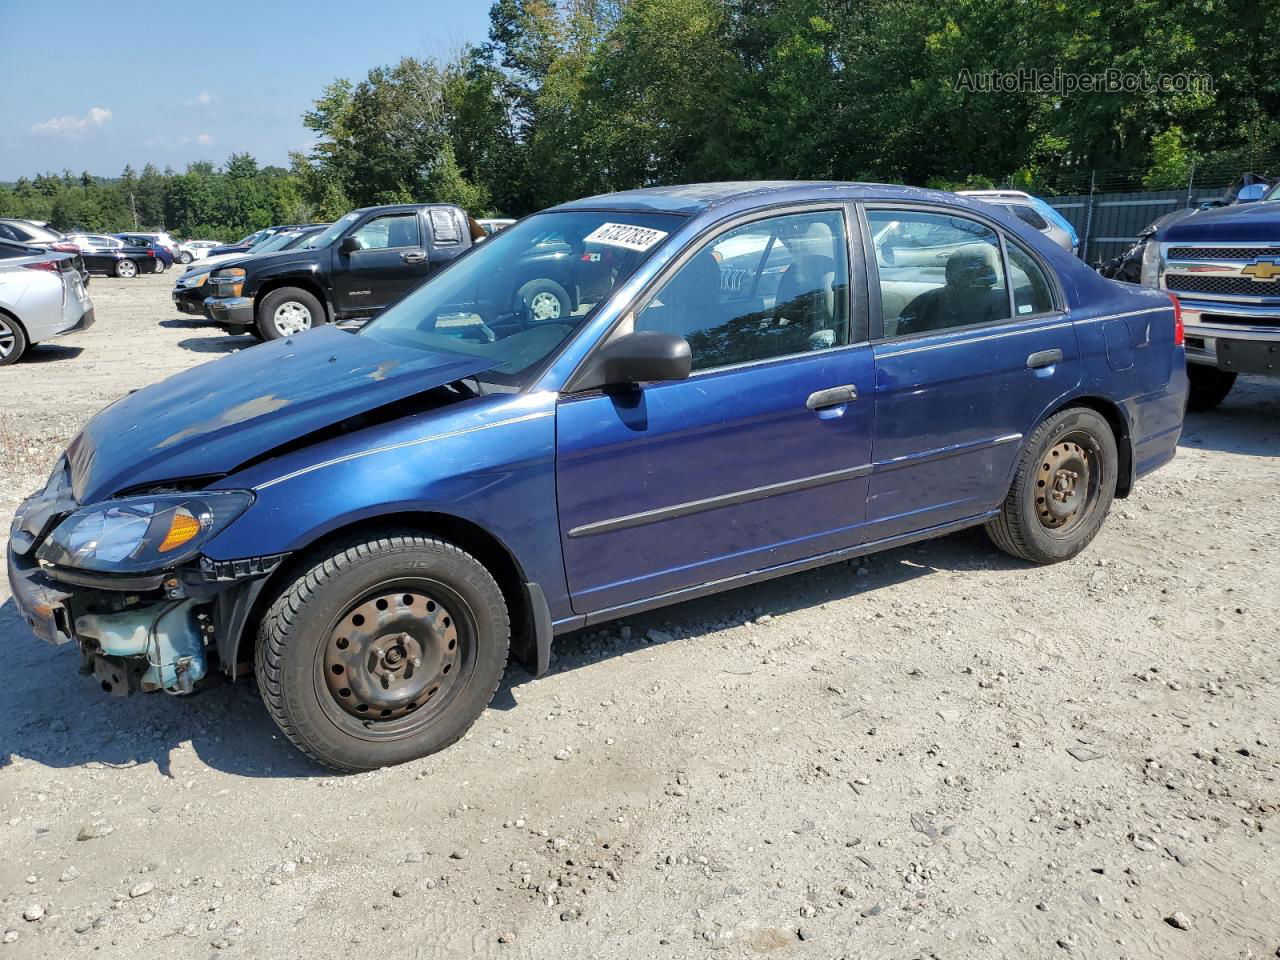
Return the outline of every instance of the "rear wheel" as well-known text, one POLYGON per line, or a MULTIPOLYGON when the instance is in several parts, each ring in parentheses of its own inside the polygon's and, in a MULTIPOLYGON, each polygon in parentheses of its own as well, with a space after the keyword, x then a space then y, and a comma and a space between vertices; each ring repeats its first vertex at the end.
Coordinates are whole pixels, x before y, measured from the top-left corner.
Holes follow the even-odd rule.
POLYGON ((987 524, 987 532, 998 548, 1016 557, 1038 563, 1051 563, 1069 559, 1084 549, 1097 534, 1113 500, 1118 476, 1118 450, 1110 424, 1096 411, 1086 408, 1069 408, 1047 419, 1034 431, 1022 449, 1014 479, 999 515, 987 524))
POLYGON ((284 287, 272 291, 258 301, 256 308, 256 323, 258 331, 264 340, 274 340, 302 333, 325 321, 324 308, 314 295, 300 288, 284 287))
POLYGON ((115 262, 114 272, 117 277, 127 279, 136 277, 138 273, 138 269, 137 265, 134 261, 127 259, 123 259, 115 262))
POLYGON ((1187 363, 1189 386, 1187 409, 1193 412, 1202 412, 1214 409, 1227 397, 1237 378, 1237 373, 1198 363, 1187 363))
POLYGON ((155 260, 155 268, 154 272, 158 274, 163 273, 167 270, 167 264, 161 259, 157 257, 155 260))
POLYGON ((178 254, 178 262, 184 265, 190 264, 193 260, 193 257, 191 253, 187 251, 183 251, 178 254))
POLYGON ((23 355, 29 345, 23 329, 15 320, 8 316, 0 313, 0 366, 16 363, 23 355))
POLYGON ((293 743, 318 762, 341 770, 358 771, 401 763, 444 749, 463 735, 489 703, 505 669, 509 640, 508 616, 500 588, 480 562, 451 544, 410 532, 392 532, 376 538, 359 540, 312 557, 276 598, 261 622, 255 662, 259 690, 274 720, 293 743))

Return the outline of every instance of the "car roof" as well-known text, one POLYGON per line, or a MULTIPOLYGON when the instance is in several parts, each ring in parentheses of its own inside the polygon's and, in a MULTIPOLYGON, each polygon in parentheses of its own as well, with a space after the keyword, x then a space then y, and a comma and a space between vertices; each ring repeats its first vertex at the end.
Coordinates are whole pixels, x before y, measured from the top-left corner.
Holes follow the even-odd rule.
POLYGON ((945 202, 956 203, 957 194, 910 186, 874 183, 826 181, 731 181, 644 188, 582 198, 557 206, 554 210, 619 210, 697 215, 717 208, 749 208, 828 199, 839 200, 879 200, 945 202))

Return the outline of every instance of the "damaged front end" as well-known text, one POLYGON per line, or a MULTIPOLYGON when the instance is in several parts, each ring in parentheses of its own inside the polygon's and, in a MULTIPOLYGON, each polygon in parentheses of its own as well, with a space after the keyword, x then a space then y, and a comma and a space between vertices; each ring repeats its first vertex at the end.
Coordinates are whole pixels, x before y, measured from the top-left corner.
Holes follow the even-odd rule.
POLYGON ((45 488, 22 504, 14 518, 7 561, 8 575, 18 609, 39 638, 54 644, 78 643, 84 672, 92 674, 106 691, 122 697, 138 691, 192 692, 208 672, 220 636, 239 636, 262 582, 284 559, 283 555, 231 563, 214 563, 199 555, 199 546, 247 508, 253 497, 248 492, 194 492, 158 491, 79 509, 73 497, 67 461, 64 457, 45 488))

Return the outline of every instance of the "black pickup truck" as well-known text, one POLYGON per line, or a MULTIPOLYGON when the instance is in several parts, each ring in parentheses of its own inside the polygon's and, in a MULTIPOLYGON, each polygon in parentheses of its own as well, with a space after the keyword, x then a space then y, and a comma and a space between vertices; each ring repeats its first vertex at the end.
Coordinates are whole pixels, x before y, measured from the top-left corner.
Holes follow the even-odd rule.
MULTIPOLYGON (((341 217, 305 248, 223 261, 210 273, 207 282, 215 294, 204 299, 204 312, 215 321, 251 332, 268 341, 292 335, 322 323, 371 317, 486 237, 482 227, 457 206, 445 204, 408 204, 360 208, 341 217)), ((518 303, 490 306, 495 313, 526 312, 532 319, 547 320, 570 315, 577 306, 585 262, 559 238, 547 237, 534 255, 524 257, 511 267, 526 274, 518 288, 518 303)))

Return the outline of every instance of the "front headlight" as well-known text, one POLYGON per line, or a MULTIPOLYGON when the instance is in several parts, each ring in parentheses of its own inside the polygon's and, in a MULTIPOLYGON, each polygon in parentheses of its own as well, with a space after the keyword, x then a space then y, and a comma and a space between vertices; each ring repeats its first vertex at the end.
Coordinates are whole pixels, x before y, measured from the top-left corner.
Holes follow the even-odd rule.
POLYGON ((1154 240, 1149 240, 1144 247, 1141 269, 1140 283, 1145 286, 1155 288, 1159 287, 1161 264, 1159 244, 1154 240))
POLYGON ((218 291, 220 296, 232 296, 237 297, 241 296, 246 273, 245 268, 234 267, 215 270, 211 275, 209 281, 218 291))
POLYGON ((39 560, 57 565, 109 573, 146 573, 176 566, 194 557, 202 545, 238 517, 252 503, 253 495, 245 490, 186 494, 161 494, 129 497, 85 507, 63 520, 36 553, 39 560))
POLYGON ((186 288, 192 288, 202 286, 209 277, 209 274, 206 272, 187 278, 182 281, 182 286, 186 288))

